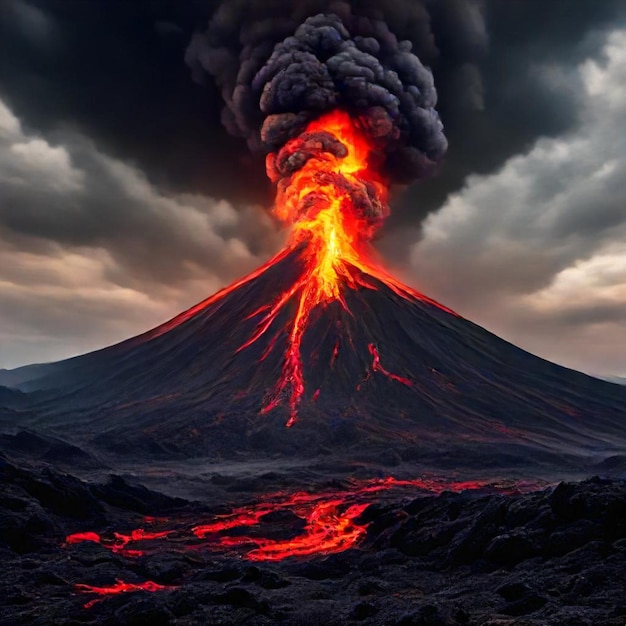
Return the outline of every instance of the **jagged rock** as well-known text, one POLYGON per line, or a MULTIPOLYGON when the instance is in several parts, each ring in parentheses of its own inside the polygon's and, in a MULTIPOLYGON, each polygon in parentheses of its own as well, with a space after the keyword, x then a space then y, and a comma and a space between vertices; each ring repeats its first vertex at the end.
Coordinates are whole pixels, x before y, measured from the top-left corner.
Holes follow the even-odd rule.
MULTIPOLYGON (((69 626, 78 623, 176 625, 251 623, 256 626, 316 624, 339 626, 352 622, 375 626, 382 624, 461 625, 550 624, 556 626, 593 625, 620 626, 626 613, 622 587, 626 574, 626 481, 594 479, 524 494, 454 493, 399 500, 393 497, 366 509, 358 522, 370 525, 362 545, 335 555, 288 559, 269 564, 247 562, 240 554, 210 555, 199 541, 188 551, 176 533, 163 542, 163 551, 132 557, 111 551, 115 528, 136 529, 144 514, 157 515, 169 506, 173 523, 190 526, 194 510, 204 522, 208 509, 117 479, 101 484, 90 484, 70 475, 21 466, 0 459, 0 554, 4 572, 0 579, 0 626, 69 626), (74 583, 109 586, 116 580, 153 582, 173 588, 151 593, 138 591, 106 596, 76 592, 74 583), (104 545, 91 540, 64 545, 65 534, 88 530, 101 533, 104 545), (81 496, 95 504, 95 514, 54 501, 53 495, 69 495, 71 503, 81 496), (83 604, 95 599, 100 600, 87 610, 83 604)), ((264 518, 263 527, 301 525, 299 515, 282 513, 264 518)), ((222 501, 208 503, 217 515, 228 515, 229 507, 222 501)), ((321 483, 345 491, 345 482, 332 480, 321 483)), ((240 496, 247 504, 257 498, 256 491, 240 496)))

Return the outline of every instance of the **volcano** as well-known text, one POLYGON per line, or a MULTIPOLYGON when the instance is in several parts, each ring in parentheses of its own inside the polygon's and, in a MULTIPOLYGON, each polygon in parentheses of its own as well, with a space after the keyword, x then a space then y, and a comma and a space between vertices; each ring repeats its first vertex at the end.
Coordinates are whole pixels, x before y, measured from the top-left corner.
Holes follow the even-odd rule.
POLYGON ((109 348, 53 364, 26 367, 12 373, 31 400, 28 411, 22 407, 21 425, 46 429, 68 440, 129 454, 140 448, 182 456, 226 455, 244 451, 259 454, 317 454, 322 450, 382 450, 391 447, 418 460, 462 450, 456 461, 536 458, 554 455, 596 459, 623 451, 626 389, 544 361, 508 343, 432 301, 408 290, 402 291, 350 265, 353 284, 343 286, 340 299, 314 309, 301 341, 303 392, 291 428, 290 388, 280 387, 299 301, 295 293, 268 323, 266 308, 259 311, 259 302, 276 303, 301 279, 306 267, 306 249, 301 246, 281 254, 257 272, 153 330, 109 348), (267 328, 254 342, 249 342, 267 323, 267 328))
POLYGON ((480 465, 571 459, 574 465, 622 453, 625 445, 626 387, 604 382, 541 360, 501 340, 392 277, 376 259, 369 240, 387 214, 387 187, 377 165, 375 144, 347 112, 337 111, 311 122, 305 132, 268 157, 268 174, 279 183, 275 214, 292 225, 286 248, 256 271, 150 332, 108 348, 58 363, 28 367, 8 373, 11 381, 29 398, 8 394, 14 405, 8 419, 23 426, 44 429, 75 444, 123 454, 135 454, 141 449, 165 455, 217 457, 241 454, 317 456, 321 451, 368 455, 374 458, 390 454, 421 461, 451 459, 456 467, 476 459, 480 465))
MULTIPOLYGON (((569 624, 576 604, 575 623, 623 623, 621 586, 625 570, 624 481, 597 478, 536 492, 559 478, 580 478, 594 471, 620 476, 626 463, 626 389, 544 361, 500 339, 391 276, 377 259, 370 240, 389 212, 379 131, 382 126, 386 148, 399 131, 375 108, 362 118, 339 110, 318 118, 267 158, 268 173, 279 189, 274 214, 291 228, 285 248, 259 269, 157 328, 116 345, 62 362, 27 367, 0 374, 0 431, 0 447, 0 551, 8 576, 0 578, 2 624, 85 623, 124 624, 339 624, 496 624, 490 618, 499 611, 512 616, 542 613, 537 623, 569 624)), ((419 137, 429 143, 428 129, 438 129, 433 116, 419 137)), ((429 166, 418 158, 417 170, 429 166)))

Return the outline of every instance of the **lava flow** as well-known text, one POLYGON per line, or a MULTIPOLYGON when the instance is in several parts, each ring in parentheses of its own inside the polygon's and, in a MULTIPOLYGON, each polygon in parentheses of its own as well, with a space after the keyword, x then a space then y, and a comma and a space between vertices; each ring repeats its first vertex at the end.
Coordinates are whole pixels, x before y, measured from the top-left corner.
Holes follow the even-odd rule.
MULTIPOLYGON (((373 261, 368 243, 388 213, 387 200, 388 191, 376 167, 376 150, 373 144, 359 128, 358 122, 342 111, 335 111, 311 123, 303 134, 287 143, 278 154, 269 154, 267 161, 268 176, 280 185, 275 212, 280 219, 292 225, 289 248, 305 245, 305 267, 299 279, 271 307, 262 307, 256 312, 263 315, 255 334, 242 348, 249 346, 267 331, 287 302, 296 299, 296 312, 291 325, 282 375, 276 387, 273 399, 261 411, 267 412, 276 407, 283 396, 288 395, 290 414, 287 427, 296 421, 298 407, 305 389, 301 345, 312 311, 336 300, 347 310, 342 291, 346 288, 375 288, 370 276, 386 284, 403 297, 425 298, 395 280, 373 261), (299 164, 304 160, 304 165, 288 178, 292 159, 299 164)), ((373 368, 395 380, 404 380, 376 365, 381 357, 377 356, 373 368)))
POLYGON ((382 493, 408 489, 415 494, 427 495, 438 494, 445 490, 458 492, 468 490, 488 489, 500 493, 516 492, 537 486, 523 483, 498 484, 488 480, 448 482, 429 479, 400 480, 393 477, 353 482, 345 489, 311 493, 303 491, 289 493, 281 492, 267 494, 258 502, 234 508, 228 513, 216 516, 210 523, 198 524, 190 520, 179 519, 174 527, 170 518, 145 518, 144 523, 152 529, 137 528, 125 533, 115 532, 109 537, 90 531, 71 534, 66 537, 65 546, 88 542, 98 543, 112 552, 126 558, 136 558, 160 551, 164 541, 170 551, 198 549, 221 553, 243 547, 245 558, 254 561, 274 561, 296 556, 324 555, 343 551, 358 544, 365 533, 368 524, 359 524, 356 520, 373 501, 372 497, 382 493), (282 530, 286 527, 290 538, 269 539, 264 532, 282 530), (294 535, 294 521, 298 521, 294 535))
POLYGON ((76 584, 75 589, 80 592, 96 594, 102 597, 98 597, 83 604, 84 608, 88 609, 109 596, 124 593, 142 591, 153 592, 177 588, 174 586, 169 586, 161 585, 152 581, 148 581, 141 583, 129 583, 118 579, 114 584, 107 586, 95 586, 83 584, 76 584))
MULTIPOLYGON (((295 311, 286 328, 287 341, 282 372, 270 399, 260 411, 265 414, 280 405, 283 398, 287 398, 289 409, 288 427, 294 425, 305 388, 305 379, 301 347, 313 310, 337 301, 348 312, 344 293, 346 289, 376 289, 376 281, 381 282, 403 298, 427 301, 449 312, 453 313, 393 278, 375 261, 369 242, 388 214, 387 200, 388 189, 377 167, 377 147, 361 128, 359 119, 337 110, 311 122, 302 134, 286 143, 279 152, 267 156, 268 176, 279 185, 274 214, 291 226, 291 234, 285 249, 251 275, 237 282, 150 334, 149 338, 159 335, 261 274, 296 249, 302 250, 303 270, 297 279, 273 303, 264 303, 249 318, 260 317, 255 332, 237 351, 242 351, 252 345, 269 330, 285 307, 293 307, 295 311)), ((367 346, 373 358, 372 372, 378 372, 397 382, 410 386, 411 381, 383 369, 375 346, 367 346)), ((261 358, 265 359, 275 346, 275 338, 261 358)))
MULTIPOLYGON (((495 483, 487 480, 469 481, 442 481, 434 479, 397 479, 391 476, 383 479, 352 481, 343 488, 312 493, 304 491, 269 493, 256 502, 234 508, 228 513, 215 516, 209 523, 199 524, 190 517, 177 519, 147 517, 142 520, 151 529, 138 528, 125 533, 114 532, 110 537, 93 532, 80 532, 66 536, 65 547, 86 542, 95 542, 121 557, 132 559, 167 552, 186 552, 190 550, 226 555, 234 553, 250 561, 262 562, 283 560, 288 558, 324 556, 357 547, 366 534, 368 523, 358 519, 370 504, 380 501, 381 494, 406 494, 426 496, 448 491, 484 490, 490 493, 517 493, 536 489, 539 484, 516 482, 495 483)), ((128 583, 118 579, 114 584, 105 586, 75 585, 76 591, 100 595, 83 606, 89 608, 106 596, 138 591, 157 591, 176 588, 148 581, 143 583, 128 583)))

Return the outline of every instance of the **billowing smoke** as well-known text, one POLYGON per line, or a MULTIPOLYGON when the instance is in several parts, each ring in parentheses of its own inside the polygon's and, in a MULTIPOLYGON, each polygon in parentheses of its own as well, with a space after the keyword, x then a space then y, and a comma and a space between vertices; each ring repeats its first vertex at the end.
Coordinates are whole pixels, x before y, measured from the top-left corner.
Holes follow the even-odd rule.
MULTIPOLYGON (((418 59, 418 53, 431 62, 438 55, 430 29, 431 17, 426 9, 432 0, 387 0, 383 10, 371 0, 229 0, 219 7, 206 30, 195 34, 187 50, 186 61, 199 81, 210 75, 220 90, 224 103, 222 121, 230 133, 246 138, 250 148, 268 153, 268 173, 270 178, 284 188, 292 176, 309 161, 329 154, 339 158, 345 155, 345 145, 328 133, 306 133, 310 122, 333 110, 346 111, 375 148, 377 173, 388 183, 406 183, 431 175, 446 152, 447 143, 436 108, 437 96, 431 71, 418 59), (413 42, 396 36, 389 24, 398 29, 403 16, 413 32, 413 42)), ((387 216, 386 204, 373 195, 367 200, 370 189, 365 186, 350 191, 365 215, 376 221, 387 216)), ((462 6, 475 9, 479 0, 463 0, 462 6)), ((440 0, 440 5, 457 6, 458 0, 440 0)))
MULTIPOLYGON (((435 110, 436 94, 431 73, 412 51, 414 46, 409 40, 398 41, 379 12, 370 10, 358 15, 347 2, 312 3, 311 10, 326 3, 328 12, 310 16, 294 28, 294 20, 291 15, 263 20, 252 9, 249 21, 243 20, 238 33, 233 33, 233 21, 240 17, 234 9, 226 4, 218 11, 206 32, 195 35, 188 49, 186 60, 196 73, 204 71, 213 77, 220 88, 225 102, 223 122, 231 133, 245 137, 251 148, 275 151, 304 130, 309 121, 328 111, 341 107, 360 119, 375 141, 383 146, 386 157, 383 167, 392 182, 406 182, 429 174, 445 153, 447 145, 440 120, 435 110), (239 57, 235 59, 229 38, 234 36, 242 45, 239 57)), ((271 16, 272 6, 265 9, 271 16)), ((295 3, 282 3, 287 8, 295 3)))

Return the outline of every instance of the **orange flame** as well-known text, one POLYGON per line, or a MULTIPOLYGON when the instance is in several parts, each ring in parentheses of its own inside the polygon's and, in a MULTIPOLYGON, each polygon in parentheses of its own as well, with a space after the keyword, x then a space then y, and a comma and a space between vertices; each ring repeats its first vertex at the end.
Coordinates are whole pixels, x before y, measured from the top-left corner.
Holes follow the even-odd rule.
MULTIPOLYGON (((148 341, 167 332, 256 278, 297 250, 304 264, 301 274, 273 303, 264 303, 247 319, 258 318, 256 331, 237 351, 242 352, 267 333, 287 306, 295 309, 286 328, 287 341, 282 372, 269 400, 260 411, 265 414, 281 405, 286 397, 289 409, 288 427, 294 424, 306 389, 301 346, 313 310, 337 302, 348 311, 344 295, 346 290, 375 289, 380 282, 403 299, 427 302, 453 315, 452 311, 405 285, 393 277, 375 260, 370 241, 388 213, 388 189, 377 167, 377 150, 359 126, 345 111, 335 111, 310 123, 303 134, 287 143, 280 153, 298 153, 304 135, 323 132, 334 137, 345 147, 346 156, 338 157, 322 148, 288 179, 280 180, 274 212, 278 218, 290 225, 291 235, 285 248, 263 266, 166 323, 142 336, 141 341, 148 341), (372 204, 369 214, 363 215, 368 198, 372 204)), ((377 346, 366 346, 373 360, 365 380, 377 373, 405 387, 413 387, 411 380, 383 368, 377 346)), ((275 181, 272 171, 277 155, 268 155, 268 173, 275 181)), ((276 346, 275 336, 260 359, 265 359, 276 346)), ((315 402, 324 389, 317 389, 312 397, 315 402)), ((339 353, 338 343, 333 354, 333 362, 339 353)))
MULTIPOLYGON (((348 309, 342 294, 344 289, 375 288, 367 277, 372 277, 382 282, 403 298, 426 300, 443 308, 393 278, 373 260, 369 241, 387 214, 387 188, 375 167, 376 153, 374 147, 352 118, 345 112, 335 111, 312 122, 304 132, 311 133, 325 131, 340 141, 348 151, 343 159, 326 152, 310 160, 279 189, 274 213, 282 220, 293 226, 288 246, 289 250, 305 245, 305 269, 301 276, 273 306, 260 308, 258 313, 264 313, 255 333, 239 350, 247 348, 266 332, 289 301, 296 299, 296 311, 290 331, 282 375, 277 384, 273 398, 261 411, 266 413, 278 406, 285 395, 289 398, 290 417, 286 426, 292 426, 296 422, 298 408, 305 390, 301 344, 312 310, 336 300, 348 309), (363 217, 356 208, 351 193, 353 189, 367 190, 382 215, 363 217)), ((380 357, 376 352, 373 370, 408 386, 411 382, 380 367, 380 357)), ((287 144, 284 149, 297 151, 297 138, 287 144)), ((275 155, 269 155, 268 166, 273 161, 275 155)))

